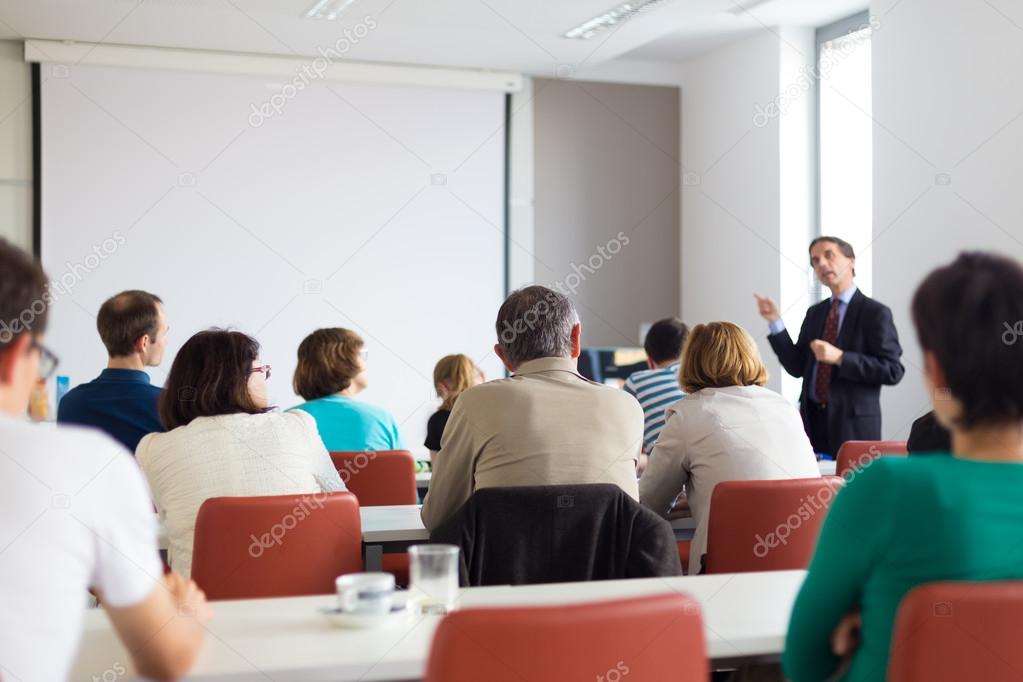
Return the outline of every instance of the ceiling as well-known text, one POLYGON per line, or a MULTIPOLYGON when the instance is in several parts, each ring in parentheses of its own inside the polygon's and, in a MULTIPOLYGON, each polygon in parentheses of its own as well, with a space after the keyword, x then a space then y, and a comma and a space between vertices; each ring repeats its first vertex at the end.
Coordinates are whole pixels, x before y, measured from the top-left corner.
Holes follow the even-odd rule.
POLYGON ((571 40, 560 37, 568 29, 615 6, 621 0, 355 0, 338 20, 305 19, 313 0, 0 0, 0 39, 38 38, 244 52, 314 56, 358 28, 346 57, 353 60, 510 70, 543 76, 562 75, 620 58, 659 62, 676 62, 756 30, 786 24, 819 26, 866 7, 866 0, 670 0, 588 40, 571 40))

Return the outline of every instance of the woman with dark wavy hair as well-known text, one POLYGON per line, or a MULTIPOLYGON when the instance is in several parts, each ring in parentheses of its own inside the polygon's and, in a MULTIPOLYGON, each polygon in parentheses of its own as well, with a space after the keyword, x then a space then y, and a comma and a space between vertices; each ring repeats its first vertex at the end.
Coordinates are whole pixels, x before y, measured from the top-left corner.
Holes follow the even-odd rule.
POLYGON ((346 490, 319 436, 314 419, 304 412, 278 413, 268 405, 266 384, 272 368, 261 360, 258 341, 240 332, 213 329, 196 333, 184 345, 175 357, 159 403, 159 415, 168 432, 148 435, 140 442, 135 456, 147 478, 160 515, 167 529, 171 568, 185 576, 190 575, 193 536, 198 509, 207 498, 226 496, 260 496, 341 491, 346 490))

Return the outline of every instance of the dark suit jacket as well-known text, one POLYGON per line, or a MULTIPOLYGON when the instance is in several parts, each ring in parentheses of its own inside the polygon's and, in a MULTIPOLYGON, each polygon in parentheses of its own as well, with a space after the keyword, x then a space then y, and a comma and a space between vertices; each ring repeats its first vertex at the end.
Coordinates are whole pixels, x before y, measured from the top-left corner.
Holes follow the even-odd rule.
POLYGON ((682 575, 676 539, 670 524, 610 483, 580 485, 492 488, 478 489, 460 510, 431 533, 430 543, 457 544, 461 549, 460 579, 463 585, 523 584, 682 575))
MULTIPOLYGON (((890 309, 857 290, 848 304, 836 345, 844 352, 843 363, 832 370, 828 406, 829 454, 836 454, 840 445, 847 440, 880 440, 881 433, 880 389, 882 385, 896 385, 906 372, 900 361, 902 352, 890 309)), ((803 418, 806 424, 813 364, 817 362, 810 348, 811 341, 821 338, 831 303, 829 298, 808 309, 797 340, 794 344, 787 330, 769 336, 769 341, 784 368, 791 376, 804 378, 800 399, 803 418)))

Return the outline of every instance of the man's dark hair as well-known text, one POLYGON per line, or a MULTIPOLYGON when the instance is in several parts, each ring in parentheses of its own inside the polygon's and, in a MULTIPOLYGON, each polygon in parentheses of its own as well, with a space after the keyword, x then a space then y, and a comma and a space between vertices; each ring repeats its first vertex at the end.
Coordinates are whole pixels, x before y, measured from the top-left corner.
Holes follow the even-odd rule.
POLYGON ((966 428, 982 425, 1023 421, 1023 269, 1015 260, 989 253, 967 252, 959 255, 955 261, 930 273, 916 291, 912 304, 912 315, 922 350, 931 352, 944 372, 949 393, 963 405, 957 425, 966 428))
POLYGON ((571 330, 579 321, 576 309, 568 297, 544 286, 532 285, 512 292, 499 309, 496 324, 496 329, 500 345, 507 361, 513 368, 529 360, 547 357, 569 357, 571 353, 571 330))
POLYGON ((30 333, 37 336, 45 332, 48 316, 50 301, 47 278, 39 264, 26 253, 0 237, 0 352, 4 351, 14 340, 24 333, 30 333))
MULTIPOLYGON (((855 253, 851 244, 844 240, 838 237, 825 235, 816 238, 812 240, 808 248, 808 253, 812 252, 813 247, 820 242, 830 242, 837 246, 839 250, 846 258, 855 259, 855 253)), ((852 273, 855 278, 855 269, 854 267, 852 273)))
POLYGON ((812 251, 813 247, 820 242, 829 242, 835 244, 846 258, 855 259, 855 253, 851 244, 840 238, 833 236, 821 236, 812 240, 808 248, 808 252, 812 251))
POLYGON ((156 337, 158 321, 158 304, 163 302, 158 296, 141 290, 128 290, 115 295, 103 303, 97 315, 97 329, 110 357, 123 357, 133 354, 136 341, 143 336, 156 337))
POLYGON ((690 330, 679 318, 666 318, 653 323, 646 334, 644 342, 644 349, 649 358, 657 365, 667 361, 674 361, 680 358, 683 345, 690 330))
POLYGON ((211 329, 194 334, 178 352, 173 362, 158 403, 160 421, 168 431, 187 424, 197 417, 239 413, 258 414, 272 410, 256 405, 249 392, 248 383, 253 361, 258 360, 260 347, 256 340, 241 332, 211 329))

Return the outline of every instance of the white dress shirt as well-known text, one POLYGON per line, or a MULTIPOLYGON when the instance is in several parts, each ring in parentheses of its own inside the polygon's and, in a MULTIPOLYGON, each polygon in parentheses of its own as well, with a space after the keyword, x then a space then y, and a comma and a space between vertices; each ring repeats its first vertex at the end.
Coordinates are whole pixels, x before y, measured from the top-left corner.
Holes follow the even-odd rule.
POLYGON ((708 388, 697 391, 669 407, 667 422, 651 452, 648 464, 639 483, 641 502, 666 517, 676 497, 684 490, 694 519, 697 525, 690 553, 690 571, 699 571, 701 557, 705 553, 711 494, 717 482, 732 480, 764 480, 820 477, 820 472, 798 411, 778 393, 759 386, 734 386, 725 388, 708 388))
POLYGON ((195 522, 199 508, 208 498, 228 496, 262 496, 344 491, 344 486, 319 436, 314 418, 305 411, 248 415, 241 413, 197 418, 188 424, 165 433, 149 434, 140 443, 135 456, 147 478, 168 538, 168 554, 171 568, 185 577, 190 577, 195 522))

